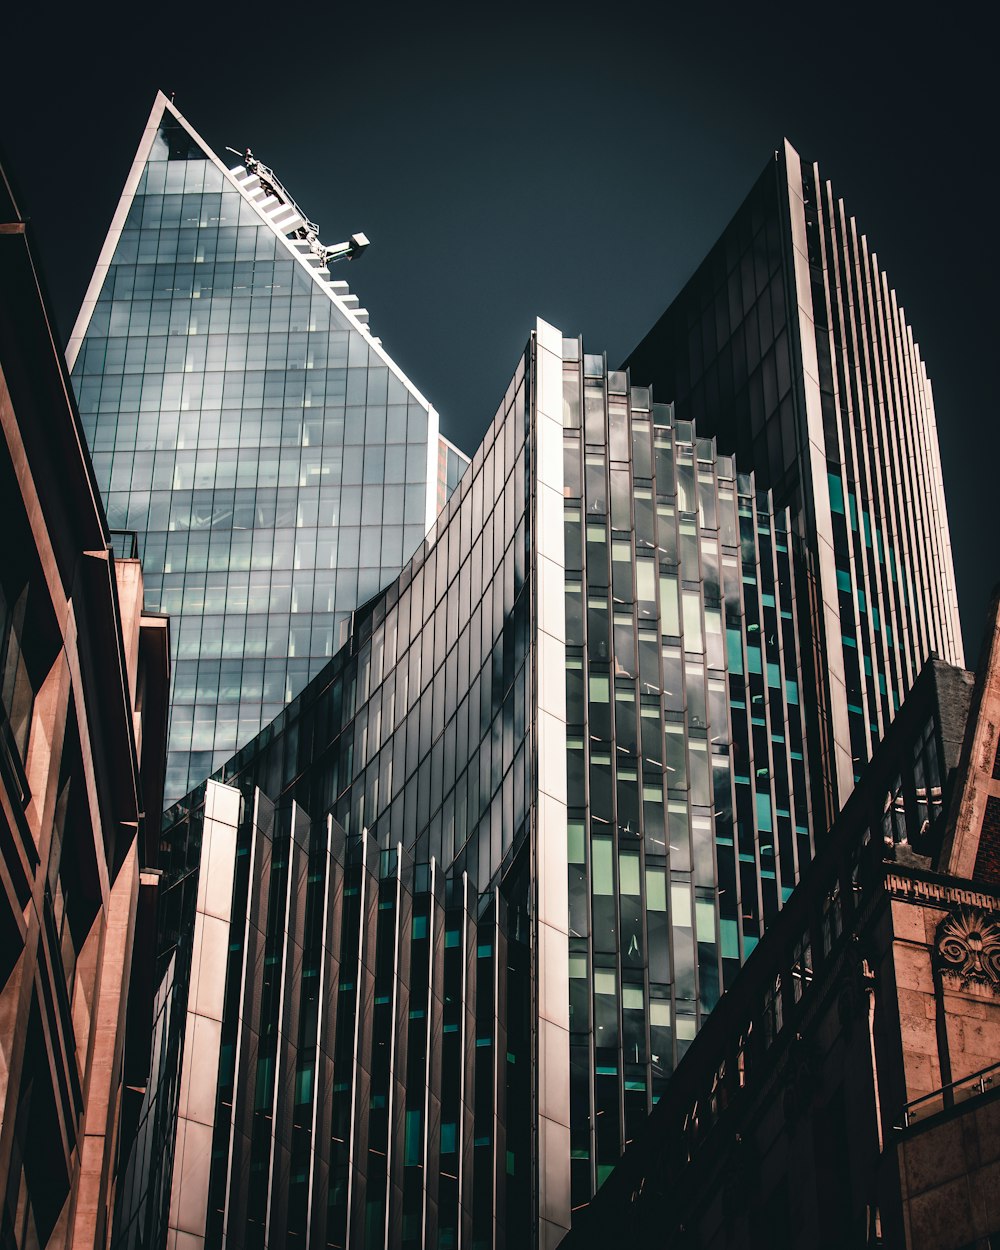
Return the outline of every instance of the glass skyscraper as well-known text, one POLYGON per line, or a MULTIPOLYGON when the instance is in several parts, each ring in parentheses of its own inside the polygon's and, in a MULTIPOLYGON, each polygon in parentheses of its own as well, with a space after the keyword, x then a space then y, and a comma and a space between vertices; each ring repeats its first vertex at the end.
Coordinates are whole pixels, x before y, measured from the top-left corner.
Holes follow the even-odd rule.
POLYGON ((679 414, 720 439, 791 514, 809 644, 801 656, 809 685, 815 799, 821 826, 831 824, 929 654, 962 668, 964 657, 931 387, 913 330, 864 233, 820 173, 785 141, 705 261, 627 361, 632 370, 672 397, 679 414))
POLYGON ((166 795, 170 802, 217 768, 277 714, 335 652, 349 613, 393 579, 421 540, 467 460, 438 435, 438 414, 395 365, 368 329, 368 314, 301 235, 308 225, 289 200, 242 166, 229 171, 162 94, 154 106, 67 352, 80 409, 111 526, 138 532, 150 603, 173 618, 173 684, 166 795))
MULTIPOLYGON (((488 1247, 556 1244, 610 1172, 703 1021, 787 898, 929 650, 961 658, 930 391, 920 366, 893 392, 881 387, 910 332, 853 312, 834 334, 831 290, 845 291, 847 253, 815 252, 802 170, 789 148, 766 173, 717 248, 623 371, 540 320, 481 446, 449 496, 461 462, 419 437, 425 496, 444 505, 400 573, 347 617, 343 644, 273 720, 166 813, 154 1038, 143 1106, 123 1136, 115 1246, 488 1247)), ((188 154, 194 141, 172 113, 150 142, 188 154)), ((350 331, 345 385, 371 388, 372 356, 352 375, 350 331)), ((889 288, 862 246, 869 299, 889 288)), ((346 432, 331 486, 348 465, 346 432)))
POLYGON ((554 1242, 609 1172, 717 998, 790 891, 811 851, 790 518, 688 421, 541 321, 491 429, 424 547, 385 593, 356 614, 348 644, 261 736, 166 815, 160 977, 162 1034, 118 1223, 119 1245, 162 1244, 169 1231, 264 1246, 273 1220, 311 1245, 443 1246, 554 1242))

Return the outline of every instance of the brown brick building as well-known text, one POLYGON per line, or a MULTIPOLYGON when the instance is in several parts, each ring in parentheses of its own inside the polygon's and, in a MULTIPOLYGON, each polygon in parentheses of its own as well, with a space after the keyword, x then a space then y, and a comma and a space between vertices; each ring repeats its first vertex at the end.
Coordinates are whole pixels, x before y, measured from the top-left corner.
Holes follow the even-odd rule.
POLYGON ((0 585, 0 1246, 7 1247, 93 1247, 105 1244, 114 1188, 118 1133, 126 1088, 144 1080, 143 1029, 125 1051, 127 1017, 144 1018, 145 946, 155 895, 154 861, 163 783, 169 648, 167 619, 144 613, 142 572, 128 536, 109 534, 30 246, 30 234, 0 169, 0 508, 3 538, 0 585))

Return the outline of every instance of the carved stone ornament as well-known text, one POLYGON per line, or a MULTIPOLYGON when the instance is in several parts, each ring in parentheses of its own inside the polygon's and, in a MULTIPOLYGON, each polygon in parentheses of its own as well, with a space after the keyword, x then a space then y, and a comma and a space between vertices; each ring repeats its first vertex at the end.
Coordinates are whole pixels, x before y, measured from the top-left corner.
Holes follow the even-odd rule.
POLYGON ((937 937, 937 951, 942 971, 958 978, 964 989, 974 982, 987 987, 1000 994, 1000 916, 972 906, 963 906, 950 913, 939 925, 937 937))

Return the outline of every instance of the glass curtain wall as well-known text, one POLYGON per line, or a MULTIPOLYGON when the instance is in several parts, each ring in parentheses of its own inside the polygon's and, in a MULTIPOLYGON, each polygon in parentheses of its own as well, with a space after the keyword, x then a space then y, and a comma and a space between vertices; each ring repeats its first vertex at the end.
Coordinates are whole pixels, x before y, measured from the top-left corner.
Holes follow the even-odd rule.
MULTIPOLYGON (((566 1175, 565 1224, 607 1175, 709 1011, 790 891, 810 850, 788 515, 675 411, 556 331, 556 376, 541 375, 533 342, 482 446, 423 548, 385 593, 355 614, 347 645, 269 728, 167 815, 161 975, 172 1003, 160 1020, 188 1040, 161 1045, 180 1067, 218 1073, 209 1106, 184 1106, 184 1075, 162 1081, 177 1124, 158 1156, 182 1177, 183 1204, 154 1176, 122 1196, 116 1244, 137 1246, 152 1228, 240 1229, 248 1245, 263 1245, 276 1219, 327 1245, 480 1246, 540 1242, 547 1191, 566 1175), (562 484, 563 567, 542 579, 538 524, 553 452, 540 431, 555 395, 563 410, 554 448, 562 484), (198 927, 204 858, 216 865, 218 844, 234 865, 225 916, 227 941, 214 952, 198 927), (552 740, 541 733, 541 685, 565 698, 565 755, 546 776, 552 740), (538 920, 553 922, 554 891, 541 898, 552 853, 565 882, 569 925, 543 954, 538 920), (220 1002, 204 1005, 185 968, 220 961, 220 1002), (565 672, 544 673, 542 633, 566 640, 565 672), (550 1144, 559 1073, 566 1091, 566 1147, 550 1144), (567 1019, 558 1065, 541 1040, 546 1019, 567 1019), (206 1048, 194 1017, 222 1021, 216 1049, 206 1048), (236 799, 229 843, 217 831, 222 806, 236 799), (563 852, 551 798, 565 792, 563 852), (186 1159, 213 1159, 200 1188, 186 1159)), ((165 1096, 150 1086, 146 1118, 155 1128, 165 1096)))
POLYGON ((217 775, 165 814, 163 903, 160 925, 158 1077, 148 1090, 116 1219, 115 1246, 161 1245, 169 1230, 197 1231, 217 1245, 225 1229, 247 1246, 264 1246, 273 1226, 329 1246, 478 1246, 532 1239, 532 1017, 528 907, 533 758, 531 747, 531 352, 522 361, 487 437, 427 542, 386 593, 355 614, 348 643, 289 707, 217 775), (184 1071, 213 1073, 211 1099, 193 1105, 184 1071), (206 861, 228 884, 216 904, 205 903, 206 861), (217 1003, 203 1001, 208 982, 222 986, 217 1003))
POLYGON ((913 333, 868 241, 827 182, 786 141, 694 276, 627 360, 631 369, 671 397, 681 418, 694 420, 775 495, 777 506, 790 508, 801 618, 809 625, 808 645, 803 648, 804 677, 817 696, 808 709, 813 800, 825 829, 847 796, 924 662, 932 652, 959 666, 964 663, 931 386, 913 333))
POLYGON ((564 342, 564 399, 569 960, 571 1059, 572 1206, 587 1203, 649 1111, 703 1020, 789 894, 811 852, 798 638, 788 512, 775 510, 771 497, 669 406, 572 340, 564 342))
POLYGON ((344 283, 313 267, 165 100, 154 115, 96 277, 71 345, 72 376, 110 526, 137 531, 150 605, 173 618, 173 685, 166 796, 170 802, 220 766, 279 712, 332 657, 351 611, 392 581, 423 538, 427 526, 467 463, 456 450, 438 446, 437 415, 373 340, 344 283))

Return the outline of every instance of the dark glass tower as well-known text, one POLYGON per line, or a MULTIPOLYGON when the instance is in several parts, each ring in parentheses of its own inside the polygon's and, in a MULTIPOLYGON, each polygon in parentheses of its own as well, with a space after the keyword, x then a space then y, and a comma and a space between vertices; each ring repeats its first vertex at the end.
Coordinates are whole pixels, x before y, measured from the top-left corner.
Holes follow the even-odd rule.
POLYGON ((163 95, 157 98, 67 353, 83 421, 111 525, 138 531, 150 602, 173 618, 173 685, 166 796, 171 802, 219 766, 275 716, 335 652, 349 613, 394 578, 423 537, 467 462, 438 434, 438 415, 369 334, 367 313, 300 234, 310 226, 288 199, 242 167, 228 171, 163 95))
POLYGON ((786 140, 704 262, 627 362, 634 372, 674 398, 679 413, 719 439, 792 516, 801 609, 810 640, 802 659, 814 700, 810 701, 814 794, 820 826, 829 826, 929 655, 962 668, 964 659, 931 385, 911 328, 869 242, 814 164, 804 162, 786 140))

